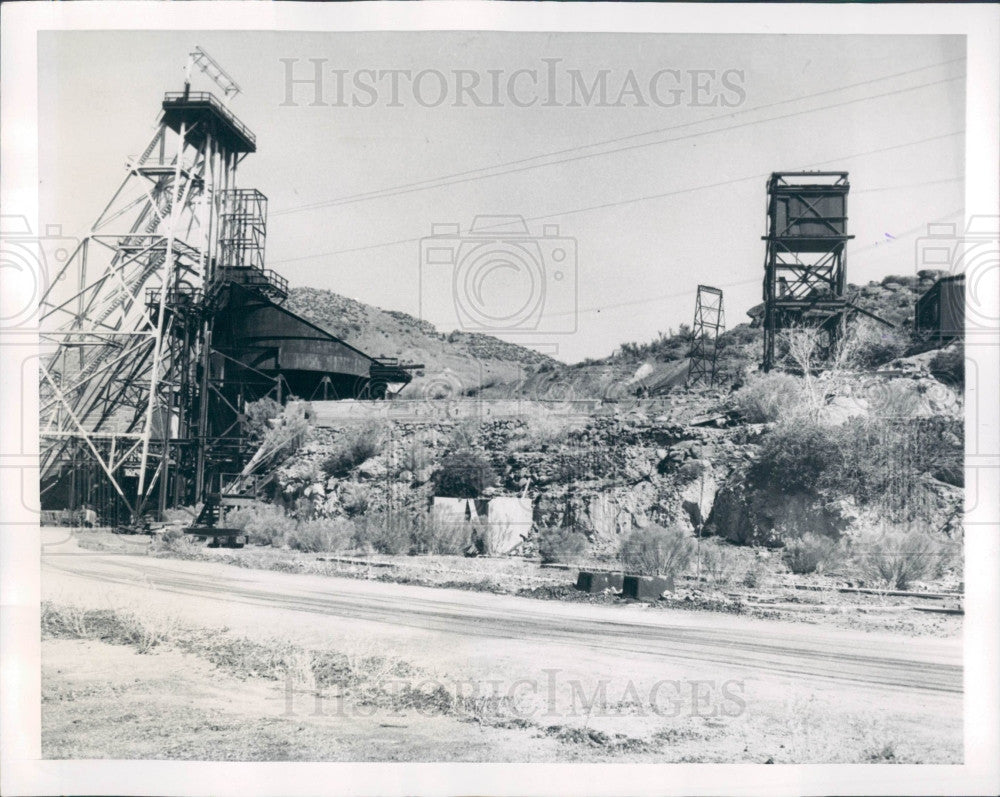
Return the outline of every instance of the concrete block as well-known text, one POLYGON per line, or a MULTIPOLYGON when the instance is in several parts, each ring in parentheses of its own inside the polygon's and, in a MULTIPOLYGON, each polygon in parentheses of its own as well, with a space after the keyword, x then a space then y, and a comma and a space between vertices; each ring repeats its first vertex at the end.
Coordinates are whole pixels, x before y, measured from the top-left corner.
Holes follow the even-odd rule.
POLYGON ((674 581, 673 577, 626 575, 623 580, 622 593, 624 597, 640 600, 658 600, 664 591, 674 591, 674 581))
POLYGON ((623 577, 622 573, 606 572, 581 571, 578 576, 576 588, 589 593, 600 593, 609 588, 620 591, 623 585, 623 577))

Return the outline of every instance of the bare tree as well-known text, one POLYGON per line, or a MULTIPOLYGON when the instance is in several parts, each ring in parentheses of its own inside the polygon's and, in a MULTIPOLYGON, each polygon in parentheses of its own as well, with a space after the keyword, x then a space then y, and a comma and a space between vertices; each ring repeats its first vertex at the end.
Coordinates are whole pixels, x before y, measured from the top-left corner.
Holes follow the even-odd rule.
POLYGON ((780 339, 786 351, 785 358, 789 360, 802 372, 809 413, 815 415, 821 406, 822 398, 819 394, 814 374, 821 362, 823 349, 823 333, 816 328, 804 327, 791 327, 781 331, 780 339))

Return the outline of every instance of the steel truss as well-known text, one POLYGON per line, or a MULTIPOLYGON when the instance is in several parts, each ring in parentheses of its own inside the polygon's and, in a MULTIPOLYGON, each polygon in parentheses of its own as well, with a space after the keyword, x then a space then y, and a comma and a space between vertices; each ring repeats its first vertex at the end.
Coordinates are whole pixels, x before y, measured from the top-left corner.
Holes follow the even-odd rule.
MULTIPOLYGON (((251 133, 212 95, 192 94, 187 84, 183 93, 166 94, 157 128, 142 154, 126 163, 126 174, 115 193, 55 278, 40 302, 42 356, 40 394, 41 476, 44 493, 84 459, 99 471, 134 521, 145 512, 156 495, 160 509, 179 502, 200 500, 212 462, 239 459, 242 398, 223 392, 215 373, 225 356, 211 349, 212 321, 206 306, 222 269, 262 265, 266 200, 258 192, 235 189, 237 166, 256 147, 251 133), (223 429, 213 408, 223 407, 223 429)), ((239 89, 200 48, 189 63, 219 79, 227 97, 239 89)))
POLYGON ((709 386, 714 386, 717 376, 719 344, 719 334, 725 330, 725 319, 722 290, 710 286, 698 285, 692 330, 693 338, 687 380, 688 386, 707 382, 709 386))

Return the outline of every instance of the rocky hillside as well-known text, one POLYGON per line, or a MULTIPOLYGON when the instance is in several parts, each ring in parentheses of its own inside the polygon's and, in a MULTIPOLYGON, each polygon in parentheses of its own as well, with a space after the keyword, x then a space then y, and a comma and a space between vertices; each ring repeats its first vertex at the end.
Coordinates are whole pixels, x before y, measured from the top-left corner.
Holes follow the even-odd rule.
MULTIPOLYGON (((490 336, 453 331, 445 335, 427 322, 398 311, 385 311, 321 289, 295 288, 286 303, 289 308, 373 356, 386 356, 426 365, 405 394, 476 395, 486 398, 572 399, 622 399, 641 394, 658 395, 685 384, 689 362, 690 330, 685 324, 680 330, 663 332, 653 341, 623 344, 611 357, 568 365, 534 351, 490 336)), ((920 342, 911 335, 914 301, 945 272, 926 270, 914 275, 889 277, 862 285, 848 285, 848 294, 857 305, 896 325, 895 329, 881 328, 886 344, 883 360, 921 350, 920 342)), ((751 321, 733 326, 720 337, 719 369, 722 387, 740 385, 759 363, 762 341, 760 326, 751 321)), ((759 315, 759 307, 751 309, 749 316, 759 315)))
POLYGON ((374 357, 397 357, 403 362, 424 364, 424 368, 417 372, 414 381, 406 390, 407 396, 418 396, 428 392, 441 395, 474 394, 491 385, 518 385, 525 373, 539 366, 555 367, 555 361, 535 351, 485 335, 454 331, 447 335, 440 332, 430 323, 398 311, 386 311, 339 295, 330 291, 310 288, 293 288, 285 304, 287 308, 374 357))
POLYGON ((586 534, 591 554, 613 556, 630 530, 654 524, 677 527, 741 545, 780 547, 807 534, 846 541, 885 526, 951 540, 961 538, 963 430, 963 402, 955 368, 940 366, 963 358, 960 346, 899 359, 875 372, 829 372, 809 377, 775 374, 754 377, 739 390, 676 391, 654 401, 608 403, 586 416, 532 404, 517 416, 476 420, 386 421, 370 426, 313 429, 309 441, 275 473, 272 498, 300 517, 353 518, 390 511, 397 516, 420 516, 435 495, 452 495, 448 486, 472 476, 477 497, 530 495, 534 508, 533 529, 521 551, 529 553, 540 530, 569 527, 586 534), (450 472, 458 455, 466 473, 450 472))

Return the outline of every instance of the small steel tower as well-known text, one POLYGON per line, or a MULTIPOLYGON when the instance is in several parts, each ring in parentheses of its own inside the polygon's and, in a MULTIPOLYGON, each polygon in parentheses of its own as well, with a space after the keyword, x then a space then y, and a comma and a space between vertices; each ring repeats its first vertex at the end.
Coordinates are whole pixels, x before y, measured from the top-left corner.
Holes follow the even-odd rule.
POLYGON ((693 339, 686 385, 691 386, 700 382, 714 386, 717 377, 718 339, 721 332, 725 330, 725 321, 722 290, 710 286, 698 285, 693 325, 692 327, 693 339))

